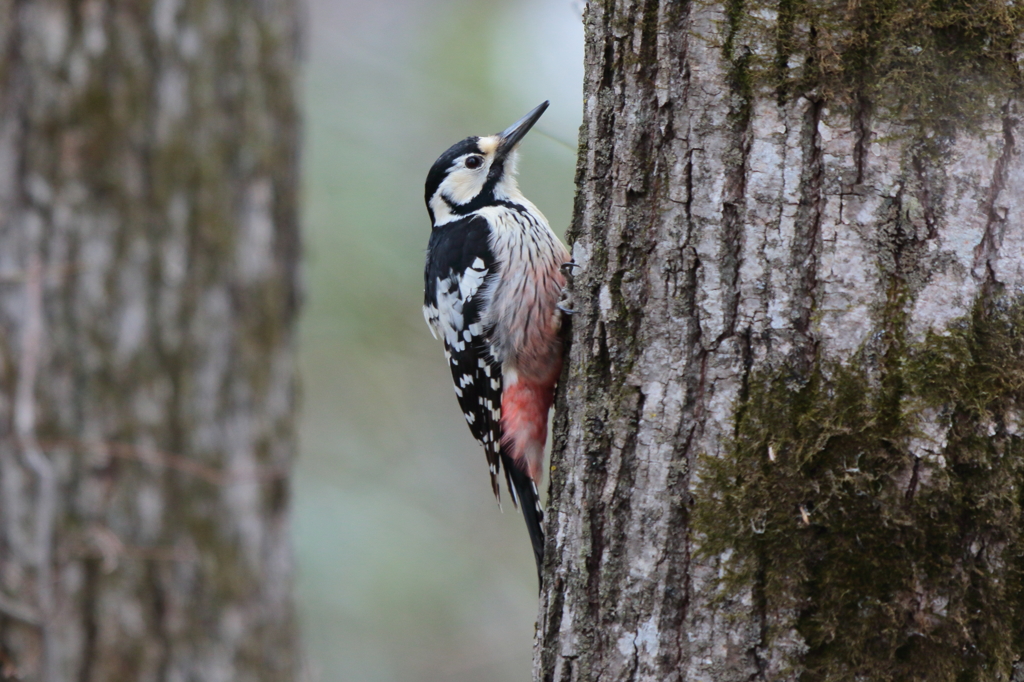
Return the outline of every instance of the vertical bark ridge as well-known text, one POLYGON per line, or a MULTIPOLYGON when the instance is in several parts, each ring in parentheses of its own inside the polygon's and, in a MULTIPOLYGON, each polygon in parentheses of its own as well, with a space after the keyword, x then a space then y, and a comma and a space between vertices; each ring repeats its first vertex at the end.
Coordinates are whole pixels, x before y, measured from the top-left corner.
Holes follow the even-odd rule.
POLYGON ((872 106, 870 100, 866 94, 860 92, 856 95, 851 124, 856 132, 856 140, 854 148, 854 158, 856 173, 852 185, 857 186, 863 184, 868 148, 871 138, 871 114, 872 106))
MULTIPOLYGON (((994 254, 998 253, 1002 235, 1006 228, 1006 217, 997 205, 999 198, 1006 186, 1009 163, 1016 151, 1015 138, 1015 130, 1018 120, 1011 113, 1012 102, 1004 106, 1004 115, 1002 119, 1002 149, 993 169, 991 182, 988 191, 985 228, 981 240, 975 248, 975 258, 974 263, 976 271, 984 269, 984 278, 986 286, 990 289, 998 280, 992 261, 994 254)), ((975 277, 983 277, 979 273, 975 277)))
POLYGON ((823 188, 824 170, 819 130, 824 102, 811 100, 806 109, 806 123, 804 129, 804 162, 800 201, 796 217, 796 232, 793 243, 790 269, 802 275, 793 285, 795 293, 792 298, 793 326, 798 338, 796 351, 801 357, 804 372, 814 363, 815 341, 812 330, 812 321, 816 308, 817 270, 817 255, 821 249, 819 243, 823 208, 823 188))

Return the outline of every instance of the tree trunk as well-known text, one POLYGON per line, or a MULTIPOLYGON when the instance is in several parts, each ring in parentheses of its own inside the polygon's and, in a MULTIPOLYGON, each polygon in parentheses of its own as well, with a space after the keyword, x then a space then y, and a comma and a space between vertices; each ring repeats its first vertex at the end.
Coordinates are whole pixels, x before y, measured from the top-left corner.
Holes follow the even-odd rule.
POLYGON ((108 680, 294 680, 297 659, 287 527, 288 471, 295 452, 293 335, 296 306, 297 216, 296 7, 287 0, 252 2, 0 0, 0 545, 0 678, 49 682, 108 680))
POLYGON ((557 405, 546 562, 535 662, 535 679, 553 682, 631 680, 1008 680, 1024 650, 1024 463, 1024 305, 1024 163, 1017 144, 1021 12, 1008 3, 885 2, 602 0, 587 5, 585 98, 575 216, 569 235, 576 264, 570 358, 557 405))

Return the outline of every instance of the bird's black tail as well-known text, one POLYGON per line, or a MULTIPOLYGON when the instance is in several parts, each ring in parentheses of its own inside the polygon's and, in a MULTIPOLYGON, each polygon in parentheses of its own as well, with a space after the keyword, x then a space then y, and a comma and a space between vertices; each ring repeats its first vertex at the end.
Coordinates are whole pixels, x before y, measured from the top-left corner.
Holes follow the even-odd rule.
POLYGON ((535 557, 539 585, 542 584, 541 573, 544 552, 543 513, 537 488, 533 480, 517 466, 512 458, 502 446, 501 457, 510 491, 513 495, 513 503, 518 502, 518 506, 522 511, 530 537, 535 557))

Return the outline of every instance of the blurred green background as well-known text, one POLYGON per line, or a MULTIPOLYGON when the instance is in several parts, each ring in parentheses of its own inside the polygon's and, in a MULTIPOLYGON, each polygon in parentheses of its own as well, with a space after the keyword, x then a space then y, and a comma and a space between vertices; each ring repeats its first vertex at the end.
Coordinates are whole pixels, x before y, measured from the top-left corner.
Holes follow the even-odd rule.
POLYGON ((300 335, 304 399, 300 460, 294 482, 294 538, 298 563, 298 597, 309 679, 320 682, 528 681, 538 590, 524 521, 506 500, 503 515, 493 502, 482 452, 471 438, 457 405, 440 345, 431 338, 421 314, 423 257, 430 228, 422 197, 425 174, 438 154, 463 137, 500 131, 546 98, 552 105, 522 145, 519 184, 562 235, 571 215, 576 139, 581 113, 583 43, 580 4, 571 0, 510 0, 502 3, 459 0, 309 0, 305 82, 304 212, 306 301, 300 335))

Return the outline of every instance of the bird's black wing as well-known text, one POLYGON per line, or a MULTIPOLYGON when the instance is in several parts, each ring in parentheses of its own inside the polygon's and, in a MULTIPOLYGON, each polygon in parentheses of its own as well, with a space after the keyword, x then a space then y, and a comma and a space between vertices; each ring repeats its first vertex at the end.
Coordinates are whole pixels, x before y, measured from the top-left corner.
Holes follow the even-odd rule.
POLYGON ((501 406, 502 384, 501 365, 491 354, 488 340, 492 330, 485 327, 481 318, 485 287, 492 286, 497 275, 495 258, 490 248, 488 222, 480 216, 469 215, 434 228, 429 241, 425 274, 424 315, 434 334, 443 338, 459 402, 472 434, 485 449, 494 494, 500 501, 498 476, 501 459, 501 406))

